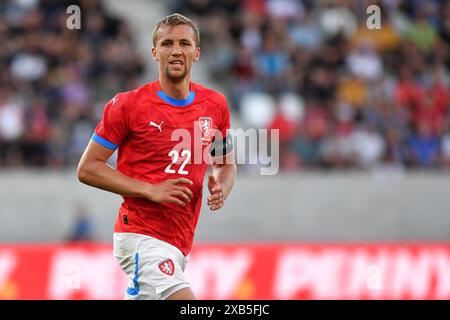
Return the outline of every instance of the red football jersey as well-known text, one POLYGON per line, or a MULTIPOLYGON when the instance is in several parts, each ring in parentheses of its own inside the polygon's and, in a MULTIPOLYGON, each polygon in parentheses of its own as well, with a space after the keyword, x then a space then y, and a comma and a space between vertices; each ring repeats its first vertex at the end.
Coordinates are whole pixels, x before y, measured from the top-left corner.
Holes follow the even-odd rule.
POLYGON ((222 137, 226 137, 226 132, 230 125, 230 114, 225 97, 220 93, 191 82, 189 96, 182 100, 171 98, 163 92, 157 80, 132 91, 118 94, 106 104, 102 118, 96 128, 92 139, 98 143, 113 150, 118 149, 117 170, 130 177, 154 184, 170 179, 184 177, 192 180, 193 186, 184 185, 191 189, 194 198, 184 207, 169 203, 158 203, 142 198, 124 196, 115 225, 115 232, 128 232, 148 235, 165 241, 177 247, 185 256, 190 252, 202 202, 203 181, 208 162, 209 150, 215 134, 220 132, 222 137))

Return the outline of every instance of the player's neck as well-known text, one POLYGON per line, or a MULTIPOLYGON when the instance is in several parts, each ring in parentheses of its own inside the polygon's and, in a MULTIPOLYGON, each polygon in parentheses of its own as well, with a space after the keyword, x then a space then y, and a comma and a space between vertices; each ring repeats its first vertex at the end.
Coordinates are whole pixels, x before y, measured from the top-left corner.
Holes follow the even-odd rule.
POLYGON ((178 82, 175 82, 171 81, 165 77, 161 76, 160 75, 159 80, 159 81, 162 91, 166 94, 173 98, 183 100, 181 99, 186 99, 189 95, 189 87, 190 79, 189 77, 185 77, 182 81, 178 82))

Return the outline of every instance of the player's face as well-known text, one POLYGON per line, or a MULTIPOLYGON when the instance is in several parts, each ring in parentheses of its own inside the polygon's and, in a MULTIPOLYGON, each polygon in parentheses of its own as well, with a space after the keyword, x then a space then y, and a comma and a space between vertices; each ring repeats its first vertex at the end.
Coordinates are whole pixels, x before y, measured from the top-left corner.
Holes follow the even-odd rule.
POLYGON ((152 54, 155 61, 159 62, 160 66, 160 71, 172 81, 180 81, 190 74, 193 61, 198 61, 200 54, 200 49, 196 44, 194 30, 188 25, 179 25, 172 27, 169 26, 159 29, 156 47, 152 48, 152 54))

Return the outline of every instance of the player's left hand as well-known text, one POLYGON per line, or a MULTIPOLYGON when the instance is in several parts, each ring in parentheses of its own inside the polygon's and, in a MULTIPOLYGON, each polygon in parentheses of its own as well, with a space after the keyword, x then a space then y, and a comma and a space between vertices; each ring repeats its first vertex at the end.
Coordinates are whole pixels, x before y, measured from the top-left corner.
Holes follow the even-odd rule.
POLYGON ((211 175, 208 176, 208 189, 211 195, 209 196, 207 200, 207 204, 210 208, 212 211, 220 209, 223 205, 224 203, 224 199, 223 190, 222 186, 215 176, 211 174, 211 175))

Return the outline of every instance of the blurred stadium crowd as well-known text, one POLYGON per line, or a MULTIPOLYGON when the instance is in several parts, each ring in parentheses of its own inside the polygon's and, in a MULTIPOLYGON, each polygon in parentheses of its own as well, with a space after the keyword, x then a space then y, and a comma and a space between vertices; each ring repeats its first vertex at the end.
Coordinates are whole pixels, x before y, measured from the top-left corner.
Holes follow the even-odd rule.
POLYGON ((281 166, 286 170, 296 170, 304 168, 400 168, 450 168, 449 90, 450 50, 450 2, 429 0, 395 0, 375 1, 353 0, 188 0, 173 2, 173 10, 189 15, 200 23, 202 38, 202 50, 216 79, 226 84, 228 97, 246 125, 253 127, 280 128, 281 146, 281 166), (366 23, 369 16, 365 9, 372 4, 379 5, 381 13, 381 30, 368 30, 366 23))
MULTIPOLYGON (((201 33, 202 57, 215 80, 224 85, 230 107, 246 127, 280 129, 281 150, 281 168, 285 170, 352 168, 368 169, 377 167, 400 168, 450 169, 450 1, 426 0, 393 0, 375 1, 353 0, 173 0, 168 2, 170 11, 186 14, 198 23, 201 33), (368 30, 366 23, 368 16, 366 7, 376 3, 381 9, 381 30, 368 30)), ((77 162, 99 118, 104 103, 119 91, 130 90, 151 79, 142 79, 147 61, 138 55, 132 40, 132 32, 127 22, 107 14, 99 1, 9 0, 0 2, 0 38, 3 44, 0 48, 0 167, 23 166, 67 167, 77 162), (66 28, 66 8, 72 4, 80 5, 83 16, 81 30, 73 31, 66 28)))
POLYGON ((138 86, 146 62, 138 55, 132 42, 132 32, 127 22, 116 18, 108 14, 99 1, 87 0, 78 1, 66 0, 9 0, 0 2, 0 104, 0 167, 43 166, 55 168, 66 167, 77 163, 101 115, 103 104, 119 91, 130 90, 138 86), (66 11, 69 6, 74 4, 79 5, 82 13, 80 30, 69 30, 66 24, 69 15, 66 11))

